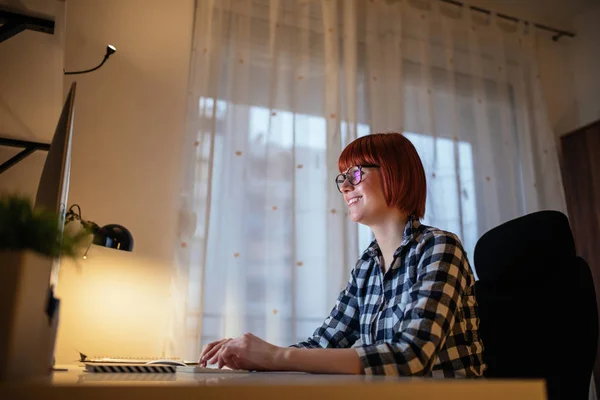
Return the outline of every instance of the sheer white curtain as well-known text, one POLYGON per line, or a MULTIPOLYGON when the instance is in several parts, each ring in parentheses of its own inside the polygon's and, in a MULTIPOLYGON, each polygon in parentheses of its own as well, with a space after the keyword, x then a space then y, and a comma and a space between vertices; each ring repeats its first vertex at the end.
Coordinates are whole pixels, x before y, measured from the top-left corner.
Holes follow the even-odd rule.
POLYGON ((555 144, 542 103, 534 55, 535 33, 524 24, 505 24, 494 16, 473 15, 468 8, 462 9, 436 1, 330 0, 205 0, 197 2, 189 95, 189 126, 184 159, 178 265, 173 281, 173 318, 169 334, 170 352, 186 358, 198 356, 202 344, 223 337, 233 337, 248 331, 279 345, 291 344, 310 335, 328 313, 357 258, 372 238, 370 231, 349 221, 345 205, 334 184, 339 153, 353 138, 373 132, 400 131, 417 146, 429 178, 425 223, 458 233, 470 255, 480 234, 511 218, 544 208, 564 209, 555 144))

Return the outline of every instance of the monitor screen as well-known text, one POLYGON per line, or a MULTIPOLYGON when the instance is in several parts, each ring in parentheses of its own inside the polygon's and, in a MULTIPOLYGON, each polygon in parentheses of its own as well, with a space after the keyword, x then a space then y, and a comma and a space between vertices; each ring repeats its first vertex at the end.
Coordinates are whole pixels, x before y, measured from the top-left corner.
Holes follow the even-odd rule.
MULTIPOLYGON (((42 172, 37 192, 35 203, 35 207, 40 207, 57 212, 59 217, 59 226, 63 227, 65 218, 68 198, 70 175, 71 151, 71 142, 73 126, 74 110, 74 104, 76 88, 76 82, 73 82, 66 100, 56 127, 42 172)), ((50 279, 50 283, 56 286, 58 279, 58 274, 59 260, 53 260, 53 265, 50 279)))

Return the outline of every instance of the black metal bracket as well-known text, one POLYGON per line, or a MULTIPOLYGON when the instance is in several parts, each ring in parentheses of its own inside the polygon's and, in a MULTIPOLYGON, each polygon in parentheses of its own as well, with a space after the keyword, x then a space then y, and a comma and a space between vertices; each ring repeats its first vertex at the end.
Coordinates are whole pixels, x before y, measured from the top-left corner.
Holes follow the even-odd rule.
POLYGON ((14 139, 0 137, 0 145, 21 148, 25 149, 7 161, 0 165, 0 174, 19 162, 37 150, 48 151, 50 148, 50 144, 37 142, 33 142, 14 139))
POLYGON ((1 8, 0 9, 0 30, 0 43, 12 37, 25 30, 30 30, 54 35, 55 21, 44 17, 38 17, 31 15, 23 14, 1 8))

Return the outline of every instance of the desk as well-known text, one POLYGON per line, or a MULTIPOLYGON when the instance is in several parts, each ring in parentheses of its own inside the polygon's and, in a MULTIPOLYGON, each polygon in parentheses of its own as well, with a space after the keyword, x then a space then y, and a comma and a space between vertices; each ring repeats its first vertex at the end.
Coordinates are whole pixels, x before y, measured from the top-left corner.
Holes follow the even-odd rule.
POLYGON ((230 374, 224 373, 198 374, 185 373, 167 374, 109 374, 87 373, 79 366, 68 366, 68 372, 55 372, 50 378, 29 382, 9 382, 0 384, 0 400, 25 399, 129 400, 140 398, 145 400, 224 399, 263 400, 267 398, 293 400, 342 399, 346 400, 405 399, 433 399, 456 400, 481 399, 489 400, 520 399, 542 400, 546 398, 544 381, 535 380, 522 381, 506 380, 486 380, 403 378, 338 375, 317 375, 298 373, 267 373, 263 372, 230 374))

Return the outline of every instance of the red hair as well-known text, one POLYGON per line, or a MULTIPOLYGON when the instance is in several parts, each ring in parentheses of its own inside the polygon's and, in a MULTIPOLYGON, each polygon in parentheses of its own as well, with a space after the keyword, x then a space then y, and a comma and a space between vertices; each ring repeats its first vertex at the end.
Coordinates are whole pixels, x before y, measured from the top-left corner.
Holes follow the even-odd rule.
POLYGON ((400 133, 376 133, 359 138, 350 143, 342 152, 338 161, 338 167, 341 173, 353 166, 358 165, 374 164, 380 166, 382 178, 384 195, 388 206, 397 208, 420 219, 424 217, 426 198, 426 179, 424 169, 420 158, 413 144, 400 133))

